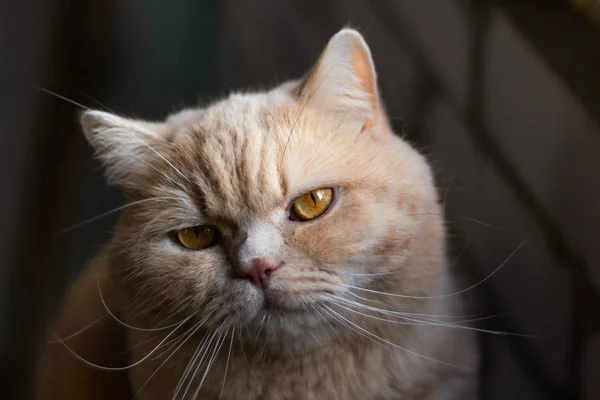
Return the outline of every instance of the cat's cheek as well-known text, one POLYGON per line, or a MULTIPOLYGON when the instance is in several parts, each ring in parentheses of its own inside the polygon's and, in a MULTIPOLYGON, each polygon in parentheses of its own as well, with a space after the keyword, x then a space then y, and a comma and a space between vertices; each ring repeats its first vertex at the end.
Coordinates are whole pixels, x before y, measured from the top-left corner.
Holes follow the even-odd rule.
MULTIPOLYGON (((343 197, 334 203, 335 208, 322 217, 311 222, 291 222, 286 233, 286 243, 293 249, 303 254, 309 259, 317 263, 336 264, 344 264, 356 251, 354 244, 360 237, 360 227, 362 223, 361 205, 347 198, 343 197)), ((340 196, 347 196, 343 192, 340 196)))

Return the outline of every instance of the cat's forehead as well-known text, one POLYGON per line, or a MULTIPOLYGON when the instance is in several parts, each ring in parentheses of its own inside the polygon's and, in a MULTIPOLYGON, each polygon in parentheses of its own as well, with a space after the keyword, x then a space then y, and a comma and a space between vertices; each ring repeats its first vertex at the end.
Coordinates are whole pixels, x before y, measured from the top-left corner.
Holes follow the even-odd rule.
POLYGON ((183 155, 185 175, 189 175, 207 215, 236 220, 253 215, 267 216, 286 207, 292 197, 319 187, 334 186, 359 179, 368 171, 372 154, 378 154, 371 140, 365 135, 360 134, 361 125, 355 122, 332 117, 313 108, 297 102, 286 92, 276 90, 271 92, 254 94, 234 95, 203 110, 196 119, 183 126, 176 142, 177 154, 183 155))
POLYGON ((205 109, 198 119, 182 127, 182 131, 176 144, 180 153, 185 154, 184 171, 189 177, 202 201, 205 213, 223 218, 238 219, 240 215, 257 214, 267 214, 283 202, 287 191, 286 180, 282 165, 283 140, 286 129, 280 106, 264 95, 236 95, 205 109))

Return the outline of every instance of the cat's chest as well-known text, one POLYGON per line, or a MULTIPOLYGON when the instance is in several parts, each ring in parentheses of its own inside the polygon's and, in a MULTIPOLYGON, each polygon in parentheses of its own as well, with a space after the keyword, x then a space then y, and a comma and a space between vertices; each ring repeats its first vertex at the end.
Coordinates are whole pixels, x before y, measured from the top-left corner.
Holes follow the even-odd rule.
POLYGON ((319 351, 300 357, 267 358, 259 353, 253 355, 238 344, 231 346, 231 353, 225 345, 212 360, 210 352, 202 361, 202 354, 188 351, 173 355, 167 362, 163 356, 143 364, 131 372, 131 379, 134 391, 140 392, 139 399, 190 398, 214 399, 279 400, 285 399, 296 400, 329 399, 333 400, 374 399, 389 399, 394 391, 391 383, 390 356, 376 349, 356 349, 325 347, 319 351))

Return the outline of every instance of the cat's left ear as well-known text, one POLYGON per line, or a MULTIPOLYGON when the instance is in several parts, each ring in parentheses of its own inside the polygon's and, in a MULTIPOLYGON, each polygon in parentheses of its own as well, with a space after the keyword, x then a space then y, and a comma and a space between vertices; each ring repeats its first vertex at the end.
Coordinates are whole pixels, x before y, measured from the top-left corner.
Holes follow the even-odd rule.
POLYGON ((296 92, 302 101, 308 102, 329 112, 340 113, 345 118, 357 118, 363 123, 362 131, 375 130, 382 127, 387 121, 379 95, 377 85, 377 78, 374 65, 369 48, 360 33, 352 29, 343 29, 332 37, 312 69, 298 87, 296 92))
POLYGON ((125 188, 135 187, 141 175, 142 177, 152 165, 149 161, 156 153, 157 149, 163 144, 169 133, 169 126, 164 123, 157 123, 125 118, 102 111, 86 111, 81 114, 80 121, 86 138, 94 149, 97 157, 104 165, 106 174, 110 182, 120 185, 125 188))

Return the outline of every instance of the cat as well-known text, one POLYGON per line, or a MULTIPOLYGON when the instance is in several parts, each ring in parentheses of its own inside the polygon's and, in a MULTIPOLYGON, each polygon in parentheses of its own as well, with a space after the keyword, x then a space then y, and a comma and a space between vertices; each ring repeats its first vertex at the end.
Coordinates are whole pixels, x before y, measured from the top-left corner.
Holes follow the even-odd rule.
POLYGON ((374 399, 476 399, 478 359, 474 333, 458 321, 463 305, 447 266, 443 212, 427 160, 393 132, 379 94, 374 64, 367 44, 357 31, 346 27, 332 37, 311 70, 304 77, 259 93, 236 93, 201 109, 185 109, 160 122, 128 119, 102 111, 85 111, 81 117, 82 129, 103 165, 109 182, 123 188, 127 201, 111 239, 86 269, 67 296, 39 365, 37 398, 42 399, 274 399, 374 399))

